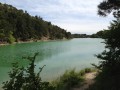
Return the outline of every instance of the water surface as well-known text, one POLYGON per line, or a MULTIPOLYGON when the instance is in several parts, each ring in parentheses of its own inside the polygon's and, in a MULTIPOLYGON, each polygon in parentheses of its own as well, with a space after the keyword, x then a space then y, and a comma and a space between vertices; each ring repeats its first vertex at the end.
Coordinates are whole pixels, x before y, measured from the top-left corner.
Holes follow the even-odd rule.
POLYGON ((34 55, 35 52, 39 52, 39 55, 37 56, 36 63, 36 72, 38 69, 38 67, 45 65, 47 65, 46 66, 42 72, 42 74, 41 75, 43 80, 49 80, 47 81, 54 79, 60 75, 66 70, 69 69, 76 68, 76 70, 80 70, 86 67, 91 67, 91 63, 95 63, 97 64, 99 60, 93 55, 100 53, 104 50, 104 44, 100 42, 104 42, 103 41, 102 39, 98 39, 82 38, 80 39, 76 39, 61 41, 52 41, 40 42, 26 43, 16 44, 12 45, 0 46, 0 83, 7 80, 8 79, 8 75, 7 73, 11 68, 11 63, 15 62, 19 62, 19 64, 26 67, 28 65, 28 61, 22 59, 22 56, 30 56, 34 55))

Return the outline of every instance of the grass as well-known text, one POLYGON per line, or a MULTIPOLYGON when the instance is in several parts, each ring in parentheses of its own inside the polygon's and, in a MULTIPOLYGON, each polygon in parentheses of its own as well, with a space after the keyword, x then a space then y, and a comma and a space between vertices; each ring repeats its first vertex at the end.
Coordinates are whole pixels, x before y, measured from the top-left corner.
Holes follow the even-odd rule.
POLYGON ((86 68, 78 72, 75 71, 75 69, 65 71, 65 73, 61 76, 55 80, 53 82, 52 80, 52 84, 56 89, 54 90, 69 90, 74 87, 79 87, 83 85, 84 81, 84 75, 87 73, 93 72, 95 70, 90 68, 86 68))

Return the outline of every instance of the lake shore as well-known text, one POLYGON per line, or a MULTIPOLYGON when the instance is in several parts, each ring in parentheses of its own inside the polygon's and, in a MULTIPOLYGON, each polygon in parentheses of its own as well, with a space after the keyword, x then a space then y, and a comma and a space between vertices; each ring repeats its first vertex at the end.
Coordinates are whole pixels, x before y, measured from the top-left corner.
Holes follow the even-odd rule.
POLYGON ((41 74, 42 79, 45 81, 51 81, 51 80, 56 78, 64 73, 65 71, 66 70, 74 68, 76 68, 76 71, 78 71, 86 67, 91 67, 91 63, 93 63, 97 64, 98 62, 97 57, 96 59, 93 55, 96 53, 101 53, 99 52, 103 51, 104 46, 103 43, 99 43, 103 41, 102 39, 93 39, 85 38, 83 39, 77 39, 67 40, 61 41, 63 40, 57 41, 53 41, 43 42, 45 41, 38 42, 26 43, 25 41, 25 44, 19 44, 3 46, 0 47, 0 53, 1 57, 0 62, 1 62, 0 67, 1 74, 0 77, 0 81, 6 81, 7 77, 6 75, 8 74, 9 70, 11 67, 11 63, 15 62, 19 62, 20 66, 24 66, 28 65, 27 61, 22 59, 22 57, 28 56, 32 56, 34 53, 39 52, 40 52, 38 57, 37 58, 36 63, 36 67, 47 65, 41 74), (54 76, 53 74, 54 72, 54 76))
MULTIPOLYGON (((70 40, 65 38, 61 39, 54 39, 54 40, 46 38, 43 38, 39 40, 28 40, 24 41, 18 40, 20 41, 12 43, 12 44, 16 44, 27 43, 37 42, 46 41, 52 41, 65 40, 70 40)), ((10 43, 4 42, 2 43, 0 43, 0 46, 12 45, 10 43)))
MULTIPOLYGON (((61 41, 68 40, 75 39, 75 38, 67 39, 68 38, 58 39, 54 39, 42 38, 43 39, 35 40, 28 40, 24 41, 18 40, 18 42, 16 42, 12 43, 12 44, 16 44, 27 43, 37 42, 41 42, 44 41, 42 42, 46 41, 44 42, 49 41, 61 41)), ((10 43, 4 42, 2 43, 0 43, 0 47, 1 46, 11 45, 10 43)), ((84 38, 76 38, 77 39, 86 39, 84 38)), ((93 39, 98 39, 98 38, 90 38, 93 39)), ((99 38, 99 40, 100 39, 102 38, 99 38)), ((88 38, 87 37, 87 39, 88 39, 88 38)))

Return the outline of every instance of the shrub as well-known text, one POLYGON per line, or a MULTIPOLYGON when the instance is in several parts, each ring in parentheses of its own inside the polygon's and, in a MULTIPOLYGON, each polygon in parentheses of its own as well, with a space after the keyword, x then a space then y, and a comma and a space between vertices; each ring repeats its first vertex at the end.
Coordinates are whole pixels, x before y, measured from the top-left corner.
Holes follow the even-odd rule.
POLYGON ((75 72, 74 68, 73 70, 68 71, 68 70, 61 76, 59 76, 61 77, 53 82, 53 83, 56 88, 56 90, 70 90, 71 88, 79 85, 80 86, 83 81, 83 78, 79 73, 75 72))
POLYGON ((14 63, 13 66, 11 73, 10 71, 9 74, 10 80, 3 83, 4 84, 3 89, 6 90, 54 90, 54 86, 53 88, 49 83, 50 82, 43 82, 40 76, 41 71, 43 70, 44 66, 40 68, 39 72, 37 73, 34 72, 35 67, 35 63, 34 65, 36 57, 38 54, 39 53, 34 53, 36 54, 32 57, 24 57, 30 61, 30 62, 29 66, 25 69, 24 67, 20 68, 17 63, 14 63))
POLYGON ((84 69, 80 71, 79 74, 79 75, 84 76, 85 74, 85 70, 84 69))
POLYGON ((89 73, 93 70, 91 68, 85 68, 85 73, 89 73))
POLYGON ((8 43, 10 43, 10 44, 14 43, 16 39, 14 38, 13 34, 14 33, 10 31, 8 37, 8 43))

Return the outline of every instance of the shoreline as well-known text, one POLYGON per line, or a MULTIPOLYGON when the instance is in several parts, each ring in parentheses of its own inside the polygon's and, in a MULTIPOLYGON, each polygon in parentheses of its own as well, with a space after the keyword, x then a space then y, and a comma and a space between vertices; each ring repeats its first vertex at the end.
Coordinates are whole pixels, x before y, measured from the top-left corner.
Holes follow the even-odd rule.
POLYGON ((61 41, 66 40, 71 40, 69 39, 64 38, 62 39, 53 39, 55 40, 50 39, 46 39, 34 40, 22 41, 15 42, 10 44, 11 43, 0 43, 0 46, 4 46, 17 44, 26 43, 39 42, 43 42, 41 41, 45 42, 48 41, 52 41, 63 40, 61 41))
MULTIPOLYGON (((67 39, 66 38, 60 39, 51 39, 43 38, 39 40, 33 40, 21 41, 20 40, 17 42, 16 42, 9 44, 11 43, 5 43, 7 42, 0 43, 0 46, 4 46, 17 44, 26 43, 38 42, 42 42, 43 40, 43 42, 50 41, 61 41, 74 39, 75 38, 67 39)), ((81 39, 80 37, 79 39, 81 39)), ((93 37, 92 39, 94 39, 93 37)), ((77 39, 78 39, 78 38, 77 37, 77 39)), ((91 38, 90 37, 90 39, 91 39, 91 38)))
MULTIPOLYGON (((15 42, 10 44, 11 43, 5 43, 7 42, 0 43, 0 46, 12 45, 16 44, 27 43, 37 42, 41 42, 44 41, 42 42, 51 41, 61 41, 74 39, 75 38, 68 39, 65 38, 61 39, 52 39, 54 40, 50 39, 46 39, 34 40, 22 41, 15 42)), ((96 39, 94 38, 92 38, 92 39, 96 39)), ((81 39, 80 37, 79 39, 81 39)), ((77 37, 77 39, 78 39, 78 38, 77 37)), ((83 38, 82 37, 82 39, 83 39, 83 38)), ((91 38, 90 38, 90 39, 91 39, 91 38)))
POLYGON ((11 43, 4 43, 0 44, 0 46, 12 45, 16 44, 27 43, 37 42, 44 41, 51 41, 49 40, 41 40, 35 41, 31 40, 29 41, 22 41, 16 42, 9 44, 11 43))

